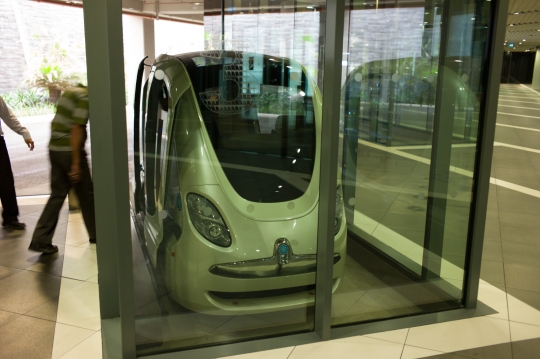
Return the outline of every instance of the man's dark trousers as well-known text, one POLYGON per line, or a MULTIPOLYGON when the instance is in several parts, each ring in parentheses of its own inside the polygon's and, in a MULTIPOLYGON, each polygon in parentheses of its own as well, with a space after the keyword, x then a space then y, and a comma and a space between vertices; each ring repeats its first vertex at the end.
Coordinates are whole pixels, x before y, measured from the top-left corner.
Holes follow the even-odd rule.
POLYGON ((9 156, 4 138, 3 136, 0 136, 0 199, 3 209, 2 216, 4 221, 16 220, 19 214, 14 183, 14 179, 9 156))
POLYGON ((96 238, 95 221, 94 200, 93 185, 85 151, 81 151, 81 167, 82 173, 80 182, 74 183, 71 180, 69 175, 72 162, 71 151, 49 151, 51 164, 51 195, 36 226, 33 236, 32 241, 38 245, 43 245, 52 244, 52 240, 59 216, 60 211, 63 205, 70 188, 73 186, 79 200, 83 218, 90 238, 96 238))

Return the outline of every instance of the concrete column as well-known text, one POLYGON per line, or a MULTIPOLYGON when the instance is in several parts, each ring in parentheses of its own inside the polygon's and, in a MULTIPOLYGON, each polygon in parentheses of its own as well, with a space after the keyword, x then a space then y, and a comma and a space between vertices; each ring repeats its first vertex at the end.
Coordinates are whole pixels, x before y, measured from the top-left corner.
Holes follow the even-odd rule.
MULTIPOLYGON (((147 64, 152 64, 155 59, 155 35, 154 20, 145 18, 143 21, 143 34, 144 50, 144 54, 149 57, 146 61, 147 64)), ((145 77, 147 78, 149 75, 150 68, 146 66, 145 71, 145 77)))
POLYGON ((131 236, 131 222, 128 185, 129 181, 128 166, 126 116, 122 16, 122 0, 93 0, 83 2, 88 80, 92 160, 94 185, 97 234, 97 256, 99 272, 99 288, 100 310, 102 320, 103 358, 136 358, 135 336, 133 272, 131 236))
POLYGON ((540 48, 538 48, 536 52, 536 56, 535 61, 533 76, 532 84, 532 88, 536 90, 540 90, 540 48))

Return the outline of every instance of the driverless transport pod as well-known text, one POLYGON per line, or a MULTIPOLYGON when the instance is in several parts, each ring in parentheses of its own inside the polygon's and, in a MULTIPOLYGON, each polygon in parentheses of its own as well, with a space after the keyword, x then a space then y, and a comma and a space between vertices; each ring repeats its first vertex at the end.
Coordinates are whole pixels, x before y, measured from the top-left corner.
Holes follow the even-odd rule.
MULTIPOLYGON (((221 315, 235 312, 254 313, 303 307, 314 303, 321 138, 321 95, 303 67, 293 60, 246 52, 222 50, 159 56, 154 63, 148 81, 142 86, 144 62, 140 64, 135 99, 134 138, 134 155, 135 175, 132 181, 132 204, 150 261, 162 278, 171 297, 187 309, 221 315)), ((335 220, 333 290, 337 288, 344 272, 346 252, 346 231, 340 181, 338 180, 335 220)))

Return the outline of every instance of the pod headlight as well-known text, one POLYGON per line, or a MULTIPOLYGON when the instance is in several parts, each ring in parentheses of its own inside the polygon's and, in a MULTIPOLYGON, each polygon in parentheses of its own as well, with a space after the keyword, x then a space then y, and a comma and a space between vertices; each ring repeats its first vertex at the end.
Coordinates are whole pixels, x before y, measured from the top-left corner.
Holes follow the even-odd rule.
POLYGON ((192 222, 196 229, 204 238, 217 245, 223 247, 228 247, 231 243, 230 233, 221 215, 217 209, 209 200, 202 196, 190 192, 187 196, 188 211, 192 222))
POLYGON ((335 220, 335 235, 338 233, 341 227, 342 222, 343 218, 343 200, 341 192, 341 188, 339 185, 337 188, 336 199, 335 220))

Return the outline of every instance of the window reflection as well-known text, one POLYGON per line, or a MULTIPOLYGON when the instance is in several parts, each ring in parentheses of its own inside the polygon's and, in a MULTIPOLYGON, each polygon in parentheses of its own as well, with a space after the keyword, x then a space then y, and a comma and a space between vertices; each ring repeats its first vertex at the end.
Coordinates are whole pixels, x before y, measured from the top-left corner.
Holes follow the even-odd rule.
POLYGON ((445 1, 431 2, 371 2, 351 1, 347 14, 350 24, 346 42, 347 69, 342 92, 344 202, 349 233, 349 255, 358 259, 347 263, 356 267, 347 270, 344 281, 354 282, 334 293, 334 324, 378 319, 436 310, 461 307, 468 243, 468 229, 470 214, 482 85, 482 67, 487 36, 487 21, 491 4, 482 0, 466 3, 445 1), (374 251, 390 268, 374 268, 363 251, 374 251), (377 277, 358 281, 350 275, 351 271, 366 272, 377 277))

